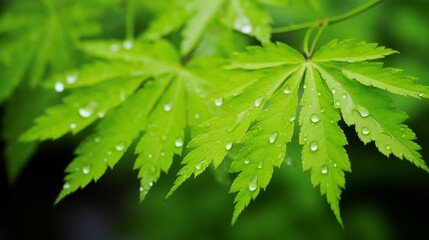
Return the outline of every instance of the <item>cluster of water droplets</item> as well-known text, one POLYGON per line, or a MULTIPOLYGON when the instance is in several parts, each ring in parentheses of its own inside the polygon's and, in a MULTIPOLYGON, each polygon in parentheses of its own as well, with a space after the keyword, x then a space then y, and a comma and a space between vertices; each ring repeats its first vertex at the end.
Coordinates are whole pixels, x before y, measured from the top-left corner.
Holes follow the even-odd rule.
POLYGON ((91 117, 95 110, 98 106, 98 103, 93 101, 92 101, 85 107, 79 108, 78 111, 79 115, 83 118, 87 118, 91 117))
MULTIPOLYGON (((66 76, 65 81, 68 84, 73 84, 78 80, 78 76, 77 73, 73 73, 66 76)), ((63 92, 65 88, 64 82, 62 81, 57 81, 54 86, 55 91, 61 93, 59 92, 63 92)))

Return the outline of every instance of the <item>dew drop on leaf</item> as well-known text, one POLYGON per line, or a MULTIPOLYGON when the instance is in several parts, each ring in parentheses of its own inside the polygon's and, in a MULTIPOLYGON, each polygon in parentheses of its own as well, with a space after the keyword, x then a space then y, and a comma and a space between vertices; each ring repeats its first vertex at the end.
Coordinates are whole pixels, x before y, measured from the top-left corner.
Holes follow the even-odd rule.
POLYGON ((423 97, 425 95, 423 93, 419 93, 418 95, 419 97, 423 97))
POLYGON ((345 99, 347 98, 347 95, 345 94, 343 94, 342 98, 345 99))
POLYGON ((285 159, 285 163, 289 166, 292 165, 292 158, 288 157, 285 159))
POLYGON ((148 158, 152 158, 154 156, 152 154, 148 154, 148 158))
POLYGON ((71 129, 76 129, 77 125, 75 123, 71 123, 70 126, 71 129))
POLYGON ((361 106, 358 106, 358 109, 357 109, 361 117, 365 118, 369 116, 369 113, 367 109, 361 106))
POLYGON ((70 188, 70 184, 66 182, 63 186, 63 189, 69 189, 70 188))
POLYGON ((232 147, 233 143, 231 142, 230 142, 226 144, 225 147, 226 150, 230 150, 232 147))
POLYGON ((250 191, 252 191, 252 192, 256 190, 258 185, 257 186, 258 182, 257 184, 258 179, 256 175, 249 184, 249 186, 248 186, 250 191))
POLYGON ((249 158, 248 160, 247 158, 245 161, 244 159, 244 164, 249 164, 250 162, 249 158))
POLYGON ((84 174, 86 175, 90 173, 91 167, 88 165, 82 168, 83 175, 84 174))
POLYGON ((182 147, 183 145, 183 140, 180 138, 179 138, 175 140, 175 146, 178 147, 182 147))
POLYGON ((216 98, 214 101, 215 105, 217 106, 221 106, 223 103, 223 99, 221 96, 220 98, 216 98))
POLYGON ((390 145, 386 145, 386 149, 389 150, 391 150, 391 146, 390 145))
POLYGON ((56 82, 54 87, 56 92, 63 92, 64 90, 64 84, 61 82, 56 82))
POLYGON ((274 133, 270 135, 269 140, 270 143, 273 143, 277 140, 278 134, 279 133, 275 132, 274 133))
POLYGON ((123 151, 125 147, 125 143, 121 143, 117 145, 116 145, 115 149, 118 151, 123 151))
POLYGON ((327 174, 328 172, 328 166, 327 165, 323 165, 321 169, 321 173, 323 174, 327 174))
POLYGON ((371 132, 370 131, 367 127, 363 127, 361 131, 363 135, 367 135, 371 132))
POLYGON ((295 116, 291 116, 290 118, 290 122, 294 122, 296 118, 295 116))
POLYGON ((290 94, 291 92, 290 88, 288 87, 286 87, 283 92, 285 93, 283 94, 290 94))
POLYGON ((143 187, 139 187, 139 191, 141 192, 145 189, 143 187))
POLYGON ((316 141, 312 141, 314 142, 311 142, 310 146, 310 150, 313 151, 313 152, 318 150, 318 146, 319 147, 317 142, 316 141))
POLYGON ((151 181, 148 183, 149 187, 152 187, 153 185, 153 181, 151 181))
POLYGON ((111 150, 110 152, 109 150, 107 153, 108 156, 111 156, 112 154, 111 150))
POLYGON ((333 166, 334 167, 336 168, 338 166, 337 163, 334 163, 333 166))
POLYGON ((201 116, 197 113, 194 115, 195 119, 199 119, 200 117, 201 116))
POLYGON ((165 156, 165 151, 162 151, 160 154, 162 157, 165 156))
POLYGON ((320 121, 320 117, 316 114, 312 114, 311 117, 311 121, 314 123, 316 123, 320 121))
POLYGON ((332 89, 331 91, 333 95, 334 94, 336 93, 336 89, 332 89))
POLYGON ((93 115, 93 109, 88 107, 89 108, 80 108, 78 111, 80 116, 84 118, 88 118, 91 117, 92 113, 93 115))
POLYGON ((255 107, 259 107, 261 104, 263 100, 262 96, 261 98, 256 99, 254 103, 255 107))
POLYGON ((112 44, 110 47, 110 51, 113 53, 115 53, 119 51, 119 45, 117 44, 112 44))
POLYGON ((73 75, 68 75, 66 78, 66 82, 69 84, 74 84, 77 80, 78 79, 77 74, 71 74, 73 75))
POLYGON ((172 108, 172 104, 170 103, 166 104, 163 106, 164 111, 169 112, 170 112, 172 108))
POLYGON ((133 47, 133 42, 131 41, 124 41, 123 44, 123 48, 126 50, 131 50, 133 47))
POLYGON ((336 102, 335 100, 335 104, 338 108, 341 104, 339 103, 341 102, 337 100, 336 102))

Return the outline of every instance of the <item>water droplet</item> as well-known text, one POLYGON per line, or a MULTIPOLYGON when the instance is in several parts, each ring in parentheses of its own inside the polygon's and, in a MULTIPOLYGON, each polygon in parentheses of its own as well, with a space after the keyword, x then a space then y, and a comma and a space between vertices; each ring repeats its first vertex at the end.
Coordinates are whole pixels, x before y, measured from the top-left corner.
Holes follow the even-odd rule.
POLYGON ((319 90, 317 94, 319 96, 321 96, 321 92, 319 90))
POLYGON ((200 117, 201 116, 197 113, 197 115, 196 113, 194 117, 196 118, 194 119, 199 119, 200 117))
POLYGON ((139 187, 139 191, 141 192, 145 189, 143 187, 139 187))
POLYGON ((236 20, 234 24, 234 29, 235 29, 242 32, 242 33, 247 34, 251 33, 253 28, 248 19, 246 18, 240 18, 236 20))
POLYGON ((91 167, 88 165, 82 168, 83 175, 84 174, 86 175, 90 173, 91 167))
POLYGON ((122 103, 126 98, 126 95, 124 90, 123 89, 120 91, 119 98, 122 103))
POLYGON ((323 174, 327 174, 329 170, 327 165, 323 165, 321 169, 321 173, 323 174))
POLYGON ((316 114, 312 114, 311 117, 311 121, 314 123, 316 123, 320 121, 320 117, 316 114))
POLYGON ((71 130, 72 129, 76 129, 77 125, 78 124, 72 123, 70 125, 71 130))
POLYGON ((335 100, 335 104, 338 108, 341 104, 339 103, 341 102, 337 100, 336 102, 335 100))
POLYGON ((291 122, 295 121, 296 117, 295 116, 291 116, 290 118, 290 122, 291 122))
POLYGON ((115 149, 118 151, 123 151, 125 147, 125 143, 121 143, 117 145, 116 145, 115 149))
POLYGON ((165 151, 162 151, 160 155, 163 157, 164 155, 165 157, 165 151))
POLYGON ((363 135, 367 135, 371 132, 370 131, 367 127, 363 127, 361 131, 363 135))
POLYGON ((105 116, 105 112, 107 111, 104 110, 102 111, 101 111, 97 114, 99 118, 103 118, 105 116))
POLYGON ((365 118, 369 116, 369 113, 367 109, 361 106, 358 106, 357 109, 361 117, 365 118))
POLYGON ((223 103, 223 99, 221 96, 220 98, 216 98, 214 101, 215 105, 217 106, 221 106, 223 103))
POLYGON ((166 104, 163 106, 164 111, 169 112, 170 112, 172 108, 172 104, 170 103, 166 104))
POLYGON ((343 94, 342 98, 345 99, 347 98, 347 95, 345 94, 343 94))
POLYGON ((66 78, 66 82, 70 84, 74 84, 77 80, 78 79, 77 74, 71 74, 73 75, 68 75, 66 78))
POLYGON ((231 142, 230 142, 226 144, 225 147, 226 150, 230 150, 232 147, 233 143, 231 142))
POLYGON ((313 151, 313 152, 318 150, 318 146, 319 147, 317 142, 315 141, 313 141, 310 145, 310 150, 313 151))
POLYGON ((251 160, 248 159, 244 160, 244 164, 246 164, 246 165, 250 163, 250 161, 251 160))
POLYGON ((288 87, 286 87, 283 92, 285 93, 283 94, 290 94, 291 92, 290 88, 288 87))
POLYGON ((148 158, 152 158, 154 156, 152 154, 148 154, 148 158))
POLYGON ((65 184, 64 182, 63 189, 69 189, 70 188, 70 184, 66 182, 65 184))
POLYGON ((419 93, 418 95, 419 97, 423 97, 425 95, 423 93, 419 93))
POLYGON ((175 146, 178 147, 182 147, 183 145, 183 140, 180 138, 179 138, 175 140, 175 146))
POLYGON ((386 149, 389 150, 391 150, 391 146, 390 145, 386 145, 386 149))
POLYGON ((261 104, 263 100, 262 96, 261 98, 256 99, 254 103, 255 107, 259 107, 261 104))
POLYGON ((55 87, 54 87, 56 92, 63 92, 64 90, 64 84, 61 82, 57 82, 55 83, 55 87))
POLYGON ((107 153, 108 156, 111 156, 112 154, 111 150, 110 152, 109 150, 107 153))
POLYGON ((78 111, 80 116, 84 118, 88 118, 91 117, 92 113, 93 113, 93 109, 88 107, 89 108, 80 108, 78 111))
POLYGON ((333 166, 334 167, 336 168, 338 166, 337 163, 334 163, 333 166))
POLYGON ((303 86, 303 89, 307 89, 307 85, 305 83, 303 86))
POLYGON ((288 166, 292 165, 292 158, 288 157, 285 159, 285 161, 288 166))
POLYGON ((258 185, 257 184, 258 179, 256 175, 249 184, 249 189, 250 191, 254 191, 256 190, 258 185))
POLYGON ((336 89, 332 89, 331 91, 333 95, 334 94, 336 93, 336 89))
POLYGON ((257 167, 259 168, 257 169, 261 169, 263 165, 262 166, 262 162, 260 163, 259 163, 257 167))
POLYGON ((275 132, 274 133, 270 135, 269 140, 270 143, 273 143, 277 140, 278 134, 279 133, 275 132))
POLYGON ((110 51, 113 53, 115 53, 119 51, 119 45, 117 44, 112 44, 110 47, 110 51))
POLYGON ((203 165, 205 161, 204 160, 200 162, 196 165, 196 169, 198 170, 202 169, 203 165))
POLYGON ((151 181, 148 183, 149 187, 152 187, 153 185, 153 181, 151 181))
POLYGON ((126 50, 131 50, 133 47, 133 42, 131 41, 127 41, 123 42, 123 48, 126 50))

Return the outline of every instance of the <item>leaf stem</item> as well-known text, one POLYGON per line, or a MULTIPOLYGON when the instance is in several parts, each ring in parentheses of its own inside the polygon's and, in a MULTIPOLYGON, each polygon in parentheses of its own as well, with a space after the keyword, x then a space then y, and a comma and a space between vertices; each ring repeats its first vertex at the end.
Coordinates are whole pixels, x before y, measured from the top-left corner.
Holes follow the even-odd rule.
POLYGON ((287 26, 277 28, 273 28, 271 32, 274 34, 279 33, 284 33, 294 31, 311 28, 316 27, 321 27, 333 24, 342 21, 359 14, 382 2, 384 0, 371 0, 351 10, 336 16, 330 17, 323 19, 314 20, 298 24, 295 24, 287 26))

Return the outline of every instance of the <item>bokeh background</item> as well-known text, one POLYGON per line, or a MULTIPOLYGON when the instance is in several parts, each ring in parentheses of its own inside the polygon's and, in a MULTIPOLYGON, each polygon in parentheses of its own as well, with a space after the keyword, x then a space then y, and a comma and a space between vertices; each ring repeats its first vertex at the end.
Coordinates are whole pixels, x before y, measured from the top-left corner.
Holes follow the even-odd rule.
MULTIPOLYGON (((346 175, 346 190, 342 193, 341 210, 344 223, 344 229, 337 223, 324 197, 320 196, 319 189, 311 186, 309 172, 303 172, 300 163, 299 146, 293 143, 287 164, 276 170, 271 184, 243 213, 233 227, 230 223, 233 209, 233 195, 228 192, 229 178, 210 170, 195 180, 188 181, 170 199, 164 199, 179 168, 178 158, 168 175, 163 175, 144 202, 139 204, 137 173, 132 170, 134 156, 129 152, 113 171, 109 170, 101 180, 63 200, 58 206, 52 205, 63 184, 63 170, 73 158, 73 150, 86 133, 65 137, 57 141, 42 143, 32 159, 14 184, 8 184, 3 151, 0 166, 0 239, 9 240, 22 239, 101 240, 167 239, 371 239, 377 240, 404 239, 427 239, 429 224, 429 175, 405 161, 381 155, 372 143, 365 146, 358 139, 353 129, 343 124, 349 143, 347 148, 352 164, 352 172, 346 175)), ((406 73, 418 77, 423 84, 429 85, 429 14, 429 0, 394 1, 386 1, 364 13, 327 28, 319 45, 333 39, 353 38, 379 43, 401 52, 386 59, 386 65, 405 69, 406 73)), ((291 1, 283 7, 270 8, 277 27, 338 14, 361 4, 363 0, 291 1)), ((429 129, 427 119, 429 115, 429 102, 393 96, 394 104, 409 114, 410 118, 406 123, 416 132, 424 159, 429 160, 429 129)), ((168 4, 168 0, 147 2, 141 14, 137 14, 137 29, 144 29, 154 10, 168 4)), ((304 31, 284 34, 273 35, 273 39, 283 41, 300 49, 304 31)), ((123 32, 121 24, 107 18, 100 19, 103 25, 110 26, 107 31, 110 37, 120 37, 123 32)), ((1 14, 5 14, 9 1, 2 0, 0 4, 1 14)), ((0 142, 0 151, 4 150, 4 142, 0 142)), ((0 114, 4 114, 4 107, 0 107, 0 114)))

